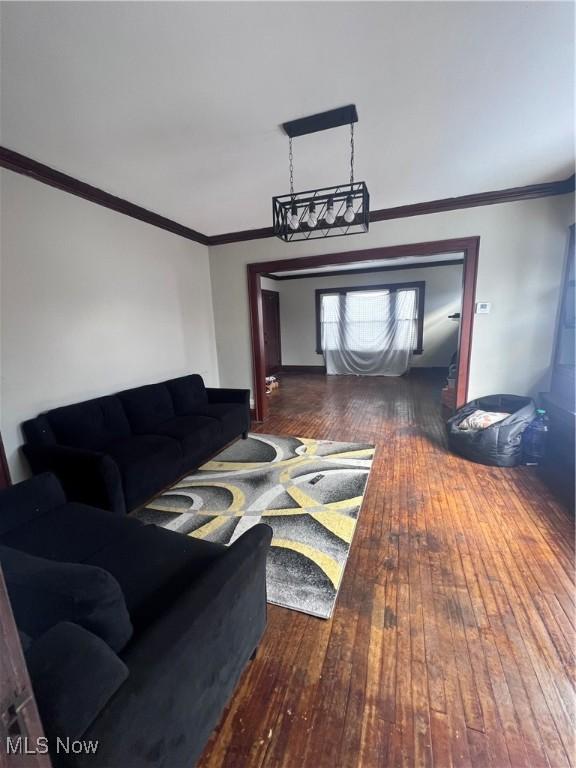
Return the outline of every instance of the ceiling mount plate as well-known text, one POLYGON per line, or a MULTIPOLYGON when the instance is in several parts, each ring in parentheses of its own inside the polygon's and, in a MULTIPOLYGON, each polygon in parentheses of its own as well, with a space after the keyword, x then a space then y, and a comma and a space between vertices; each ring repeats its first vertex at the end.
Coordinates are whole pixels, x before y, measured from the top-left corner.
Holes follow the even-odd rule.
POLYGON ((358 121, 358 116, 355 104, 349 105, 302 118, 283 123, 282 127, 286 134, 291 138, 325 130, 345 125, 349 125, 358 121))

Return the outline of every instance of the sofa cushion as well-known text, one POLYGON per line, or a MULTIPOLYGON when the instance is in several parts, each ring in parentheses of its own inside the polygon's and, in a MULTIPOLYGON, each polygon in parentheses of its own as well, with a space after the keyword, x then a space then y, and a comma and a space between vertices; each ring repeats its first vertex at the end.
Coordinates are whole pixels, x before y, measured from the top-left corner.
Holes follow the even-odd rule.
POLYGON ((181 444, 171 437, 160 435, 138 435, 108 446, 106 451, 116 462, 120 470, 126 499, 126 509, 131 510, 159 492, 178 478, 182 464, 182 453, 181 444))
POLYGON ((227 550, 223 545, 202 541, 152 525, 144 525, 129 531, 121 538, 110 541, 109 545, 92 555, 87 562, 100 567, 112 574, 121 586, 133 624, 138 629, 147 624, 158 614, 165 610, 214 560, 227 550))
POLYGON ((87 449, 100 450, 111 442, 128 437, 131 433, 130 426, 120 400, 114 396, 107 396, 76 404, 57 408, 46 413, 45 416, 58 443, 64 445, 87 449))
POLYGON ((221 443, 222 427, 219 420, 201 415, 194 414, 174 418, 156 427, 156 431, 160 434, 169 436, 180 441, 184 459, 187 469, 193 466, 194 462, 203 460, 221 443))
POLYGON ((0 545, 0 560, 17 626, 34 640, 60 622, 67 621, 77 624, 94 633, 108 644, 113 650, 118 651, 124 647, 132 635, 132 626, 122 591, 117 581, 109 572, 96 566, 50 560, 0 545))
POLYGON ((76 624, 64 621, 53 627, 32 644, 26 654, 26 661, 45 733, 52 742, 59 738, 79 739, 95 719, 113 695, 128 677, 128 668, 110 648, 99 637, 76 624))
POLYGON ((219 421, 222 426, 222 432, 226 442, 228 442, 249 429, 250 425, 250 421, 249 412, 245 405, 232 403, 221 403, 216 404, 208 404, 204 406, 201 412, 204 415, 219 421))
POLYGON ((132 431, 136 434, 153 434, 157 425, 174 417, 175 413, 171 396, 166 384, 161 384, 148 385, 124 391, 118 394, 126 412, 132 431))
POLYGON ((198 373, 166 381, 166 385, 170 392, 172 399, 176 415, 185 415, 193 412, 203 405, 207 404, 208 400, 206 389, 202 378, 198 373))
POLYGON ((3 533, 0 537, 1 544, 32 554, 56 560, 71 562, 82 562, 95 552, 109 544, 110 540, 123 535, 126 530, 142 526, 142 522, 124 515, 118 515, 79 503, 70 502, 47 511, 43 514, 3 533))

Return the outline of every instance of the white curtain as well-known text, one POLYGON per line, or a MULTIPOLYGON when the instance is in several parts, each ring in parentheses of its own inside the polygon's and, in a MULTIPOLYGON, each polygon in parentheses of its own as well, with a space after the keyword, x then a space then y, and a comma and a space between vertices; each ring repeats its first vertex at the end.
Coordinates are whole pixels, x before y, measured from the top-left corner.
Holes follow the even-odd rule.
POLYGON ((402 289, 397 291, 381 290, 354 291, 338 294, 330 293, 321 295, 321 342, 328 374, 342 374, 400 376, 409 369, 413 352, 417 342, 417 317, 418 305, 416 289, 402 289))

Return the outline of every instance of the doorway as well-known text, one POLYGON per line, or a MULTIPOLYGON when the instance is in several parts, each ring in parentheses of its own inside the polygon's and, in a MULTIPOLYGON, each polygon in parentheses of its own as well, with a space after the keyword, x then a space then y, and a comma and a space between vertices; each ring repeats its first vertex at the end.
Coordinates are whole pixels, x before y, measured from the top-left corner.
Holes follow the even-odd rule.
POLYGON ((264 309, 261 282, 261 276, 287 271, 311 270, 330 267, 342 269, 342 265, 352 265, 364 271, 371 261, 410 259, 417 264, 422 257, 421 265, 432 256, 440 257, 444 254, 460 253, 462 261, 462 305, 458 338, 458 348, 455 366, 455 406, 459 407, 467 401, 470 357, 474 314, 475 289, 479 248, 479 236, 369 249, 255 263, 247 265, 249 290, 250 315, 252 339, 254 395, 254 416, 257 421, 264 421, 269 411, 265 393, 266 355, 264 340, 264 309))
POLYGON ((279 299, 279 293, 271 290, 262 289, 263 334, 264 338, 264 346, 265 366, 266 376, 269 376, 279 371, 282 365, 281 354, 280 310, 279 299))

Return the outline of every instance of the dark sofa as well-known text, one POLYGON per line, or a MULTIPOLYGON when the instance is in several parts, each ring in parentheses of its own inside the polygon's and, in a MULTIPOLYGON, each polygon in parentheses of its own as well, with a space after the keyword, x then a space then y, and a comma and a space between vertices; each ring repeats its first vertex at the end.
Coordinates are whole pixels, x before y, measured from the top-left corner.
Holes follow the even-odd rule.
POLYGON ((67 503, 57 477, 46 473, 0 492, 0 558, 43 723, 52 749, 53 765, 90 768, 192 768, 261 637, 266 623, 265 563, 272 529, 257 524, 229 547, 195 539, 77 503, 67 503), (55 737, 99 741, 96 754, 59 755, 54 752, 55 737))
POLYGON ((249 390, 206 388, 201 376, 194 374, 156 384, 143 386, 87 401, 54 409, 24 423, 23 430, 26 441, 23 450, 34 474, 49 471, 58 476, 70 500, 79 501, 116 512, 132 511, 188 472, 196 468, 225 445, 247 432, 250 425, 249 390))

